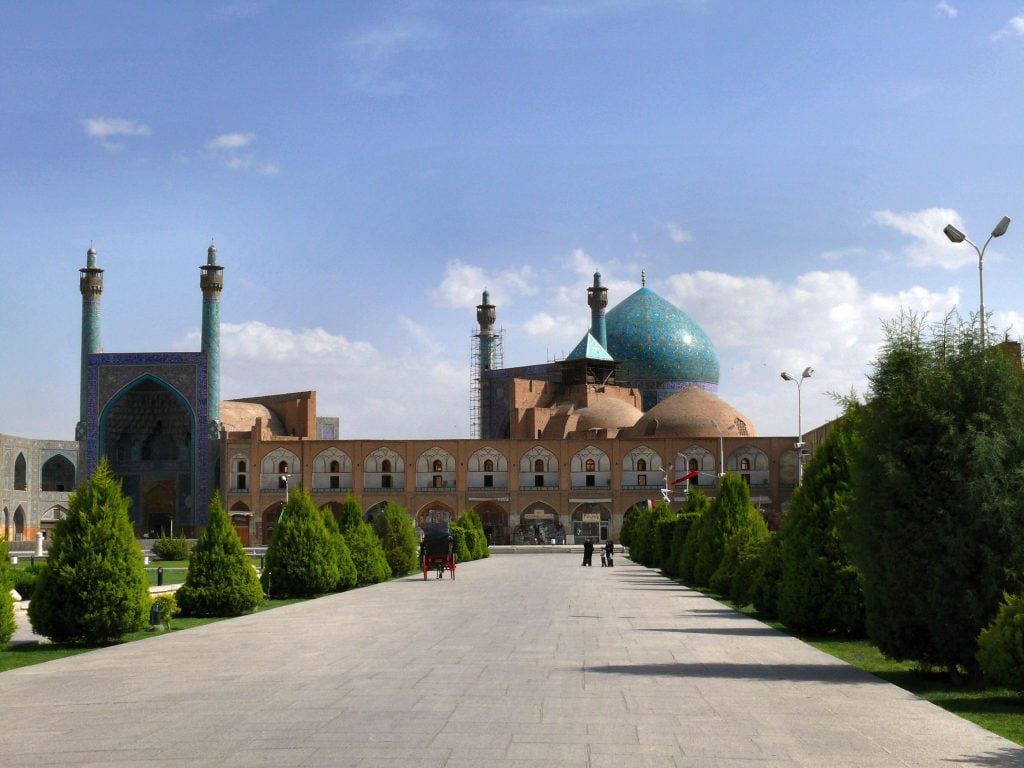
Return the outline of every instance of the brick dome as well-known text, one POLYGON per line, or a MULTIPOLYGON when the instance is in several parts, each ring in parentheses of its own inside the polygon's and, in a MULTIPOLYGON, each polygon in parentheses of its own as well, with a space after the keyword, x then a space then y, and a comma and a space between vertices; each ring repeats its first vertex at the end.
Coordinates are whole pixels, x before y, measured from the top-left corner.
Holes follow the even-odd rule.
POLYGON ((699 387, 694 386, 683 390, 664 400, 644 414, 632 428, 623 432, 622 437, 636 438, 648 436, 698 438, 718 438, 720 433, 711 420, 717 421, 724 437, 757 437, 756 428, 745 415, 723 400, 699 387))

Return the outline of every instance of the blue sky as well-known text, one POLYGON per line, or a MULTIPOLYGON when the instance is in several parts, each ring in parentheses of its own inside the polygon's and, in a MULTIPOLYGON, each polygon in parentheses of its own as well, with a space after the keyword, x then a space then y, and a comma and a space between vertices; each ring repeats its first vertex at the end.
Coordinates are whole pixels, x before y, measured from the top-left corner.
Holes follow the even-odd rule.
MULTIPOLYGON (((785 2, 512 0, 312 3, 233 0, 219 3, 0 3, 0 251, 5 277, 0 433, 71 439, 77 417, 80 311, 78 271, 92 242, 105 273, 102 340, 107 352, 198 350, 201 313, 198 270, 213 239, 224 266, 222 396, 231 397, 316 389, 320 414, 340 416, 344 438, 468 437, 470 342, 482 290, 489 289, 504 335, 505 364, 522 365, 565 356, 589 327, 586 288, 600 269, 614 305, 639 287, 642 269, 650 287, 688 312, 714 340, 721 364, 720 394, 749 417, 762 434, 796 434, 796 391, 778 372, 816 368, 803 388, 803 424, 812 428, 837 414, 829 392, 863 392, 884 321, 909 308, 937 319, 955 306, 966 315, 978 309, 978 255, 941 235, 950 221, 980 244, 1001 216, 1023 217, 1024 10, 1018 2, 785 2)), ((985 252, 985 300, 994 327, 1018 339, 1024 326, 1020 297, 1023 218, 985 252)))

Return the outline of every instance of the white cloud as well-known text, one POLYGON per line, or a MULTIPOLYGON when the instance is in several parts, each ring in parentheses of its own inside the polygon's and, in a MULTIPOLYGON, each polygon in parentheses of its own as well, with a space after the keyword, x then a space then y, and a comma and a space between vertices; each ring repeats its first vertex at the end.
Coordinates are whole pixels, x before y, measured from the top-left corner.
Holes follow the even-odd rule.
MULTIPOLYGON (((352 340, 319 328, 295 331, 256 321, 221 325, 221 360, 222 396, 226 399, 316 389, 318 415, 340 417, 343 437, 394 439, 465 437, 468 433, 469 407, 467 399, 469 368, 455 365, 437 355, 437 346, 422 327, 403 319, 408 338, 422 344, 397 356, 384 355, 370 343, 352 340)), ((194 335, 182 343, 182 348, 195 348, 198 337, 194 335)))
POLYGON ((912 267, 937 267, 949 270, 954 270, 966 265, 976 263, 977 255, 969 245, 951 243, 942 231, 949 223, 964 232, 964 227, 960 216, 954 209, 930 208, 919 211, 898 213, 887 210, 873 212, 872 219, 877 223, 891 227, 912 239, 911 243, 905 246, 902 253, 912 267))
POLYGON ((845 259, 863 257, 867 255, 867 251, 863 248, 856 247, 821 252, 821 259, 827 262, 836 262, 845 259))
POLYGON ((343 41, 342 50, 347 60, 346 73, 352 88, 369 94, 387 96, 401 94, 414 87, 430 87, 432 83, 429 74, 429 57, 444 45, 445 37, 442 27, 426 19, 390 19, 386 24, 355 34, 343 41))
POLYGON ((256 134, 249 132, 230 132, 217 136, 206 143, 206 156, 219 163, 224 167, 234 170, 251 170, 262 175, 274 176, 281 172, 278 163, 267 162, 257 159, 253 154, 241 151, 251 147, 256 141, 256 134))
POLYGON ((110 151, 117 151, 123 149, 124 145, 118 142, 112 141, 112 137, 150 136, 151 130, 149 126, 138 122, 122 118, 104 117, 81 118, 80 122, 86 134, 101 146, 110 151))
POLYGON ((509 303, 515 295, 536 293, 534 273, 529 265, 500 272, 489 272, 479 266, 468 264, 456 259, 448 262, 443 280, 439 286, 431 292, 431 300, 437 306, 453 308, 471 308, 479 305, 484 289, 488 290, 492 304, 509 303))
POLYGON ((943 17, 952 19, 958 17, 958 10, 947 2, 942 1, 937 3, 935 7, 936 14, 943 17))
POLYGON ((680 244, 692 241, 694 236, 689 232, 685 230, 673 223, 666 223, 665 226, 671 240, 675 243, 680 244))
POLYGON ((1007 37, 1020 37, 1024 36, 1024 12, 1022 12, 1008 20, 1005 26, 992 35, 992 40, 998 40, 1007 37))

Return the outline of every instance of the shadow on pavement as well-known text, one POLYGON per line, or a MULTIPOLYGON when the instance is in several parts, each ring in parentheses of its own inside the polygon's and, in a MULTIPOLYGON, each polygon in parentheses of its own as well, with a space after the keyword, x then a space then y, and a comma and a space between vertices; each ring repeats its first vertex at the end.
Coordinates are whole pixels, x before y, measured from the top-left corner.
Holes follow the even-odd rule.
POLYGON ((678 663, 670 664, 605 665, 584 668, 585 672, 647 676, 660 676, 760 680, 768 681, 819 682, 841 684, 863 684, 868 683, 888 685, 885 681, 849 665, 843 664, 822 665, 818 664, 760 664, 718 663, 698 664, 678 663))
POLYGON ((962 758, 950 758, 947 762, 973 766, 996 767, 1018 767, 1024 764, 1024 750, 1007 747, 993 752, 989 752, 981 755, 962 758))
POLYGON ((703 628, 645 628, 640 631, 661 632, 674 632, 696 634, 742 636, 755 636, 759 637, 770 636, 785 636, 784 634, 770 627, 762 626, 748 627, 703 628))

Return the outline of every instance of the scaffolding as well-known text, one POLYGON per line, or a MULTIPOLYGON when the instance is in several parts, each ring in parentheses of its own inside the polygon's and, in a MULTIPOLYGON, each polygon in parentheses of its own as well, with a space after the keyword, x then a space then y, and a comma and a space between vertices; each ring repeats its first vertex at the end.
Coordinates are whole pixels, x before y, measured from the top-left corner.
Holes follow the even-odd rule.
MULTIPOLYGON (((481 341, 484 334, 475 328, 471 335, 470 407, 470 438, 475 439, 481 438, 481 424, 483 419, 482 406, 482 384, 483 372, 481 354, 481 341)), ((490 338, 490 369, 494 370, 503 368, 503 328, 487 333, 490 338)))

